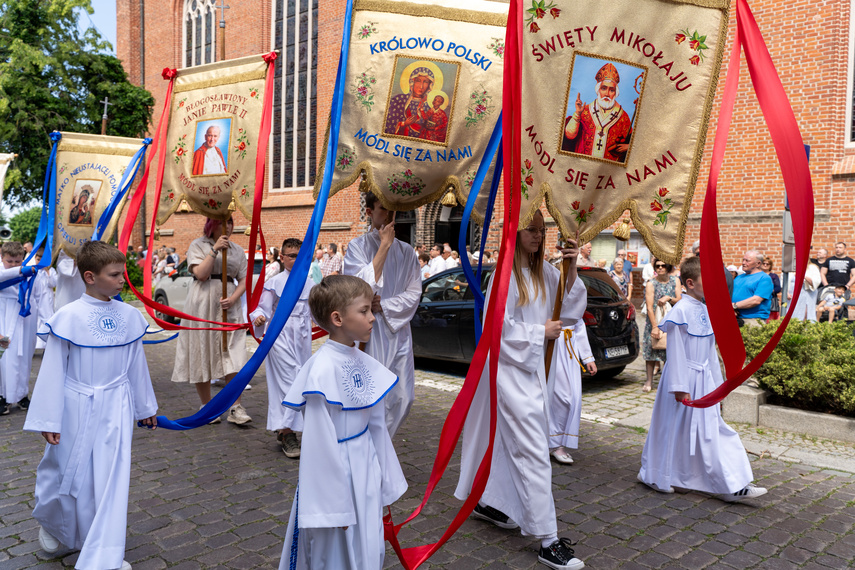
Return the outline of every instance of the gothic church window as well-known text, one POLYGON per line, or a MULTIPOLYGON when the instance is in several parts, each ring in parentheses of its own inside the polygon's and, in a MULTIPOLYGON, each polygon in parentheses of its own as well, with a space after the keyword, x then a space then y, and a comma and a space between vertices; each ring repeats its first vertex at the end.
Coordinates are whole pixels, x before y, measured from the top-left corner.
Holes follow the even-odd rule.
POLYGON ((270 186, 272 190, 288 190, 311 188, 315 183, 317 150, 316 136, 317 92, 317 76, 318 0, 273 0, 273 18, 271 34, 272 47, 280 52, 275 64, 275 95, 273 105, 272 143, 270 149, 270 186))
POLYGON ((185 0, 184 18, 183 23, 185 40, 183 66, 188 67, 210 63, 216 61, 216 0, 185 0))

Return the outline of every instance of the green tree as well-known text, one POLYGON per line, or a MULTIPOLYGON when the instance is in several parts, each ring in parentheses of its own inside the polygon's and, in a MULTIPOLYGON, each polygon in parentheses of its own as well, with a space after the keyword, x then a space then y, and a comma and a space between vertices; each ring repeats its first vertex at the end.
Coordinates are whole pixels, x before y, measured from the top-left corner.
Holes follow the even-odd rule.
POLYGON ((91 0, 3 0, 0 4, 0 152, 17 152, 19 157, 7 173, 4 200, 13 205, 25 204, 40 197, 51 144, 49 133, 55 130, 99 134, 103 107, 99 102, 106 96, 114 104, 109 111, 108 135, 139 137, 148 130, 154 99, 149 92, 130 83, 118 59, 103 52, 110 47, 93 28, 81 32, 77 23, 80 9, 92 14, 91 0))
POLYGON ((22 243, 35 241, 41 216, 42 209, 40 206, 19 212, 9 220, 9 226, 12 231, 12 239, 22 243))

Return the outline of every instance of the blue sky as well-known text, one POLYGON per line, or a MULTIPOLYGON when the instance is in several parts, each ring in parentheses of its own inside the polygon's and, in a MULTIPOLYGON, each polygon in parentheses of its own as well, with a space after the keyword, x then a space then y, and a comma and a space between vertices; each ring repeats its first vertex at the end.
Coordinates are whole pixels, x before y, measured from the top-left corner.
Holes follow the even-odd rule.
POLYGON ((109 41, 113 48, 111 53, 115 55, 116 37, 116 4, 115 0, 92 0, 92 5, 94 12, 91 16, 82 11, 79 20, 80 26, 84 29, 91 27, 95 27, 106 40, 109 41))

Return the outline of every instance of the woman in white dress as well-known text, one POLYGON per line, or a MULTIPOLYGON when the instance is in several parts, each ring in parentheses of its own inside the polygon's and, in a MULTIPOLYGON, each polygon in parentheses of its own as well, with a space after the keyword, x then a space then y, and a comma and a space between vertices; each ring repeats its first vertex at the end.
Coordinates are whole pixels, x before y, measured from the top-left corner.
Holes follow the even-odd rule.
MULTIPOLYGON (((243 249, 229 239, 233 229, 233 221, 230 217, 225 223, 218 220, 208 219, 203 230, 204 236, 191 242, 187 254, 188 267, 195 279, 190 285, 184 308, 185 313, 204 319, 218 321, 222 320, 222 311, 227 309, 227 320, 231 323, 243 323, 244 319, 241 310, 241 298, 246 288, 247 261, 243 249), (228 275, 222 275, 222 253, 227 249, 228 275), (227 281, 227 298, 222 296, 222 279, 227 281)), ((246 336, 243 330, 227 332, 227 351, 222 350, 222 332, 185 330, 180 332, 177 343, 172 382, 188 382, 194 384, 203 406, 211 400, 211 379, 222 378, 228 381, 242 368, 246 361, 246 336)), ((229 411, 228 422, 242 424, 252 420, 240 403, 240 397, 229 411)), ((182 326, 201 328, 206 328, 212 325, 182 319, 182 326)), ((211 423, 220 422, 219 417, 211 423)))

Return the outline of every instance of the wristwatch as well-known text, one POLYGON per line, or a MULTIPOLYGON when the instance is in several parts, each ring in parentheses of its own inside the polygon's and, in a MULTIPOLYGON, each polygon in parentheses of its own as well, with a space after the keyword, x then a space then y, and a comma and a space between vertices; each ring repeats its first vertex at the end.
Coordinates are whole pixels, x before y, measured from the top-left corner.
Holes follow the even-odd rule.
POLYGON ((735 302, 733 304, 732 302, 732 307, 734 310, 738 310, 738 309, 735 302))

